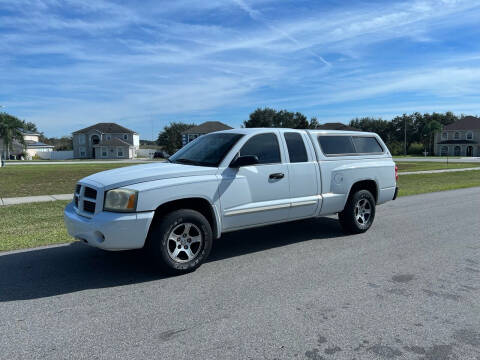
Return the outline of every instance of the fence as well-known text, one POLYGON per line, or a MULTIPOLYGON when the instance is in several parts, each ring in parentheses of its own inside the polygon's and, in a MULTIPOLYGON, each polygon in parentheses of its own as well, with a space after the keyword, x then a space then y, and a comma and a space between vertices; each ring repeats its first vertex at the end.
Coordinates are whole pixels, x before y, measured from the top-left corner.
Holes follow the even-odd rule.
POLYGON ((63 160, 72 159, 73 157, 73 151, 61 151, 41 152, 40 151, 35 154, 42 159, 47 160, 63 160))

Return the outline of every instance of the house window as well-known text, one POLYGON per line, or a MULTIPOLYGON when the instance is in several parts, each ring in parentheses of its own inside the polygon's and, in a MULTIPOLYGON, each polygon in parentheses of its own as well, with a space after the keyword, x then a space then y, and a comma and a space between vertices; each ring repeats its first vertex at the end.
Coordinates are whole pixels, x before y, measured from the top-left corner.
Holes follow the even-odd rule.
POLYGON ((94 135, 91 137, 91 141, 93 145, 95 145, 99 144, 100 140, 99 136, 98 135, 94 135))
POLYGON ((124 156, 123 149, 124 148, 118 148, 117 151, 117 155, 118 157, 122 157, 124 156))
POLYGON ((455 132, 454 137, 455 141, 456 140, 460 139, 460 133, 459 132, 455 132))
POLYGON ((107 149, 103 147, 102 148, 102 157, 107 157, 107 149))
POLYGON ((79 148, 80 156, 81 157, 86 157, 86 151, 85 147, 81 147, 79 148))
POLYGON ((111 140, 111 135, 106 135, 106 139, 108 140, 111 140))
POLYGON ((86 139, 85 134, 79 134, 78 139, 78 143, 81 145, 85 144, 86 139))
POLYGON ((460 146, 455 146, 454 151, 454 156, 460 156, 461 150, 460 146))
POLYGON ((123 137, 124 140, 128 140, 128 134, 124 134, 123 137))
POLYGON ((442 135, 442 140, 447 140, 448 138, 448 133, 447 132, 443 132, 442 135))
POLYGON ((446 146, 442 146, 441 149, 441 156, 447 156, 448 154, 448 147, 446 146))
POLYGON ((473 133, 474 132, 470 131, 468 133, 467 131, 466 138, 468 140, 473 140, 473 133))

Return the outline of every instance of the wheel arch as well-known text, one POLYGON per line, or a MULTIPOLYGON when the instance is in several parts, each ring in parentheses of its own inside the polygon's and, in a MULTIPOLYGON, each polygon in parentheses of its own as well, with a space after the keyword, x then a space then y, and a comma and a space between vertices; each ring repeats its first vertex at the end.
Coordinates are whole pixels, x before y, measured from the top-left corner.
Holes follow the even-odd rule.
POLYGON ((371 192, 374 197, 376 203, 378 202, 379 190, 378 185, 376 181, 372 179, 365 179, 361 180, 358 180, 352 184, 348 193, 348 195, 346 198, 346 202, 356 191, 363 190, 367 190, 371 192))
POLYGON ((188 209, 198 211, 209 221, 214 238, 220 238, 220 221, 216 207, 205 198, 201 197, 186 197, 168 201, 159 205, 156 209, 150 227, 157 222, 166 214, 179 209, 188 209))

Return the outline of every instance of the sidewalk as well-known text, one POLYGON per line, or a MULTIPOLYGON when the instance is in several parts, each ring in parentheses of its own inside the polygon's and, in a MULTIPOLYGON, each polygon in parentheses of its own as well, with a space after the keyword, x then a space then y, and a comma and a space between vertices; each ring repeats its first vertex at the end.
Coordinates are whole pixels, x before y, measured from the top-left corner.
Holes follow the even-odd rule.
POLYGON ((29 203, 40 202, 45 202, 61 200, 70 200, 73 198, 73 194, 59 194, 55 195, 44 195, 38 196, 20 197, 4 198, 0 198, 0 206, 7 205, 13 205, 29 203))
MULTIPOLYGON (((73 194, 59 194, 55 195, 46 195, 38 196, 20 197, 4 198, 0 198, 0 206, 21 204, 39 202, 45 202, 61 200, 70 200, 73 198, 73 194)), ((426 171, 404 172, 399 172, 398 175, 430 174, 450 172, 456 172, 480 170, 480 167, 473 168, 454 169, 432 170, 426 171)))
POLYGON ((432 174, 439 173, 454 172, 471 171, 476 170, 480 170, 480 167, 474 167, 472 168, 466 168, 452 169, 432 170, 421 171, 405 172, 399 172, 398 175, 404 175, 423 174, 427 174, 434 173, 432 174))

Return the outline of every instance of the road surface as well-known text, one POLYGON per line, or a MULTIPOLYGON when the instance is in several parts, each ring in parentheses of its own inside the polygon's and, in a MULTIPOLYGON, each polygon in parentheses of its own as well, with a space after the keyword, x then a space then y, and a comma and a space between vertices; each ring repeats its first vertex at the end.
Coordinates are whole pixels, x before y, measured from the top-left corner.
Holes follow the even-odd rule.
POLYGON ((229 234, 215 243, 210 260, 194 273, 176 277, 165 277, 152 271, 146 264, 140 252, 108 253, 76 243, 70 245, 7 253, 0 256, 0 359, 58 359, 62 358, 107 359, 425 359, 480 359, 480 187, 401 198, 379 207, 373 228, 366 235, 344 236, 334 218, 304 221, 229 234))

